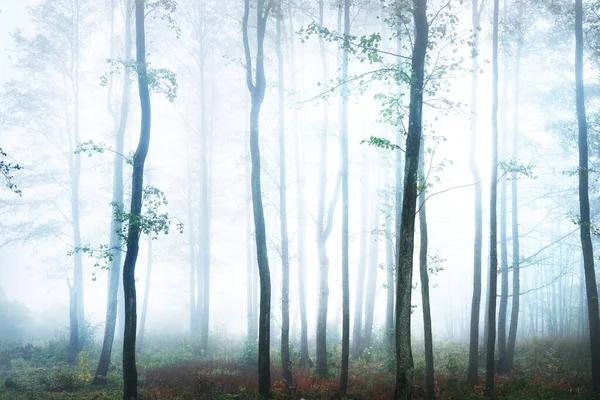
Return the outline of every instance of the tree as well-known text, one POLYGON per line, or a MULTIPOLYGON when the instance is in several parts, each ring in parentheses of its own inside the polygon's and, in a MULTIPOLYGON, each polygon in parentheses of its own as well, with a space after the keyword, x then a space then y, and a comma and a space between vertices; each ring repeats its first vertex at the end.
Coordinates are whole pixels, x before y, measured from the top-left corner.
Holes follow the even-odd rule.
MULTIPOLYGON (((323 377, 327 376, 327 321, 329 297, 329 259, 327 253, 327 241, 333 228, 334 214, 339 197, 341 174, 337 176, 334 188, 334 193, 326 210, 327 171, 329 124, 329 103, 324 99, 322 105, 322 122, 320 138, 319 197, 316 224, 316 237, 319 262, 319 291, 316 342, 316 361, 317 373, 323 377)), ((328 81, 328 68, 325 41, 320 34, 319 41, 323 83, 328 81)), ((324 19, 324 1, 319 0, 319 23, 323 27, 324 19)))
POLYGON ((415 222, 417 195, 417 176, 419 161, 419 152, 422 134, 422 116, 425 58, 428 44, 429 26, 427 19, 427 0, 413 0, 414 40, 411 63, 409 118, 405 152, 404 190, 403 195, 400 238, 397 258, 396 285, 396 383, 394 399, 410 400, 412 393, 413 370, 414 368, 411 344, 411 325, 410 321, 412 306, 411 302, 413 265, 415 222))
MULTIPOLYGON (((377 291, 377 278, 379 266, 378 264, 379 252, 379 242, 380 238, 378 234, 373 234, 369 242, 368 267, 368 271, 365 294, 365 317, 363 343, 363 349, 371 345, 371 341, 374 321, 376 293, 377 291)), ((378 202, 379 196, 379 181, 371 191, 370 190, 373 204, 369 213, 371 220, 369 224, 371 230, 379 230, 380 211, 378 202)), ((384 237, 387 239, 392 239, 387 236, 384 237)), ((381 181, 381 177, 377 180, 381 181)))
MULTIPOLYGON (((510 324, 507 345, 507 354, 506 369, 511 370, 513 366, 517 329, 519 317, 520 299, 520 267, 519 236, 518 213, 518 190, 517 171, 514 167, 511 173, 511 207, 512 215, 511 219, 512 231, 512 267, 513 271, 512 286, 512 302, 510 324)), ((513 117, 512 158, 515 163, 518 156, 519 134, 519 110, 520 88, 520 66, 523 35, 523 18, 524 0, 519 0, 518 9, 517 32, 515 56, 514 89, 513 117)))
POLYGON ((250 0, 245 0, 242 32, 246 65, 246 76, 247 84, 251 97, 250 126, 250 145, 252 166, 251 179, 251 185, 257 255, 260 285, 258 364, 259 384, 259 393, 263 396, 268 396, 270 392, 270 327, 271 285, 267 251, 265 223, 260 180, 261 167, 259 143, 259 124, 260 110, 264 99, 266 83, 264 64, 264 39, 266 31, 266 23, 273 3, 269 0, 257 0, 256 11, 256 28, 257 42, 255 75, 253 77, 252 58, 249 41, 248 28, 250 9, 250 0))
POLYGON ((130 212, 130 222, 128 228, 126 245, 127 249, 123 269, 123 281, 125 301, 125 326, 123 346, 123 369, 124 391, 123 400, 138 399, 138 380, 136 362, 137 299, 136 298, 135 269, 139 248, 139 243, 141 228, 139 221, 142 209, 144 166, 150 142, 151 126, 151 107, 146 56, 145 9, 146 0, 135 0, 136 56, 136 67, 141 113, 141 127, 138 145, 133 157, 133 165, 130 212))
POLYGON ((470 384, 475 384, 478 380, 479 326, 481 295, 482 235, 482 194, 481 175, 476 161, 477 147, 477 102, 479 67, 478 53, 479 49, 479 41, 480 19, 483 8, 483 0, 478 7, 478 0, 472 0, 471 13, 473 36, 472 43, 471 74, 470 149, 469 164, 474 183, 474 218, 475 224, 473 258, 473 292, 471 310, 469 352, 469 358, 467 378, 470 384))
MULTIPOLYGON (((18 164, 10 162, 6 162, 0 159, 0 172, 4 178, 6 187, 10 190, 17 194, 21 195, 21 191, 14 182, 13 172, 23 168, 18 164)), ((7 153, 5 153, 0 147, 0 157, 7 157, 7 153)))
MULTIPOLYGON (((341 97, 340 128, 340 163, 342 198, 342 287, 342 352, 340 382, 340 390, 342 394, 346 393, 348 381, 349 357, 350 319, 349 262, 349 203, 348 180, 348 106, 347 102, 349 94, 348 76, 349 52, 348 46, 344 44, 342 54, 342 66, 341 79, 343 83, 341 97)), ((344 36, 345 40, 350 36, 350 0, 345 0, 343 4, 344 26, 344 36)))
MULTIPOLYGON (((104 336, 101 354, 93 381, 96 385, 105 384, 110 362, 115 333, 118 310, 118 294, 120 283, 122 252, 121 253, 122 239, 119 235, 123 224, 113 213, 110 226, 110 245, 111 257, 109 265, 109 282, 107 296, 107 304, 104 336)), ((120 110, 118 114, 113 106, 110 99, 112 90, 108 91, 108 99, 109 109, 114 121, 115 131, 113 187, 112 203, 122 208, 124 203, 123 182, 124 152, 124 142, 129 112, 130 92, 130 75, 129 70, 125 68, 124 73, 120 110)), ((123 62, 130 63, 132 48, 131 25, 131 0, 126 0, 125 5, 125 32, 123 62)), ((116 0, 111 2, 111 49, 110 60, 114 59, 114 13, 116 6, 116 0)), ((109 89, 113 84, 113 78, 110 74, 109 89)))
MULTIPOLYGON (((306 302, 307 292, 305 252, 306 218, 306 211, 304 191, 305 191, 305 179, 302 166, 304 142, 298 126, 298 118, 295 107, 292 113, 293 124, 295 158, 296 162, 295 170, 296 174, 296 199, 298 219, 297 261, 298 275, 298 300, 300 312, 300 366, 305 367, 308 363, 309 356, 308 343, 308 335, 307 312, 306 302)), ((293 1, 288 2, 290 16, 289 21, 290 63, 292 66, 292 72, 290 81, 291 85, 290 90, 296 92, 296 74, 294 68, 296 64, 294 41, 295 32, 292 11, 293 1)))
POLYGON ((146 318, 148 310, 148 306, 150 285, 152 269, 152 260, 153 254, 152 247, 153 238, 148 234, 147 263, 146 275, 145 279, 144 294, 142 306, 142 311, 140 319, 140 328, 138 333, 137 342, 137 351, 141 352, 143 345, 146 323, 146 318))
POLYGON ((591 235, 591 223, 589 198, 588 153, 588 128, 586 115, 583 70, 583 11, 582 0, 575 0, 575 48, 576 108, 578 131, 579 165, 578 173, 579 177, 580 232, 582 249, 588 310, 588 316, 592 373, 592 389, 595 395, 600 394, 600 322, 598 296, 598 291, 594 267, 594 259, 591 235))
POLYGON ((494 0, 493 18, 492 61, 493 76, 492 79, 492 137, 491 160, 490 203, 490 260, 488 294, 488 314, 487 319, 488 328, 486 359, 486 374, 485 391, 489 396, 494 388, 494 378, 495 360, 494 355, 496 336, 496 306, 498 259, 497 252, 497 191, 498 169, 498 31, 499 9, 499 0, 494 0))
MULTIPOLYGON (((498 371, 501 372, 506 372, 506 337, 507 329, 506 325, 507 319, 509 288, 507 231, 507 188, 508 182, 506 170, 502 172, 500 179, 500 208, 499 212, 500 220, 499 228, 500 266, 501 286, 500 301, 497 320, 498 371)), ((500 98, 500 119, 499 128, 501 136, 500 139, 500 161, 506 164, 507 152, 507 124, 506 122, 508 114, 507 100, 508 94, 508 39, 504 37, 503 56, 502 60, 503 68, 502 73, 503 77, 500 98)), ((503 10, 503 25, 506 25, 508 21, 508 7, 505 0, 503 10)), ((506 36, 506 27, 504 26, 503 35, 506 36)))
POLYGON ((423 138, 419 152, 420 165, 419 170, 419 212, 420 245, 419 258, 422 301, 424 330, 425 358, 425 379, 426 399, 433 400, 435 396, 434 364, 433 359, 433 343, 431 313, 429 292, 428 251, 428 236, 426 206, 426 191, 427 185, 425 172, 424 151, 425 140, 423 138))
POLYGON ((290 328, 289 313, 289 249, 286 188, 285 123, 285 98, 284 63, 282 48, 283 37, 282 32, 283 9, 279 7, 276 25, 276 52, 278 63, 278 102, 279 107, 278 111, 279 149, 279 195, 281 247, 282 271, 282 286, 281 291, 282 299, 281 304, 282 314, 281 337, 281 351, 283 374, 283 378, 287 387, 293 386, 291 367, 289 343, 289 332, 290 328))
POLYGON ((370 161, 367 153, 363 152, 361 203, 360 218, 361 224, 359 260, 356 277, 355 300, 352 359, 356 359, 360 356, 362 349, 362 332, 363 324, 362 320, 363 314, 363 303, 365 291, 365 281, 368 261, 369 223, 368 215, 374 211, 370 208, 369 193, 371 189, 369 184, 370 166, 370 161))
MULTIPOLYGON (((90 13, 93 4, 86 0, 47 0, 29 9, 30 18, 35 27, 35 34, 28 37, 19 29, 12 34, 18 54, 18 65, 27 78, 22 81, 14 81, 9 84, 10 90, 19 96, 15 98, 19 112, 27 111, 23 117, 25 125, 40 127, 46 146, 54 149, 64 158, 60 161, 66 166, 64 174, 53 170, 52 177, 55 181, 68 177, 66 181, 60 183, 67 201, 64 205, 54 199, 49 201, 54 204, 70 226, 69 236, 74 248, 82 246, 80 189, 81 177, 81 156, 75 149, 80 140, 80 105, 82 49, 91 31, 90 21, 86 18, 90 13), (26 86, 33 76, 37 84, 33 87, 26 86), (45 120, 52 115, 52 121, 45 120)), ((83 264, 82 253, 73 253, 73 267, 72 282, 67 282, 70 295, 70 338, 68 362, 75 363, 79 347, 79 330, 85 323, 83 280, 83 264)), ((0 169, 6 179, 7 164, 0 164, 5 167, 0 169)))

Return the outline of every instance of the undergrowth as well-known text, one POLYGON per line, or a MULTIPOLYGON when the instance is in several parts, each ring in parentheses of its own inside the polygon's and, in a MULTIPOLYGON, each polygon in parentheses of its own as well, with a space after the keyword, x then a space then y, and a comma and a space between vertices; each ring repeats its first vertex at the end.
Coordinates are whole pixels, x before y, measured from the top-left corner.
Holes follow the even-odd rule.
MULTIPOLYGON (((211 353, 202 352, 196 342, 188 339, 148 338, 144 348, 137 357, 140 380, 140 398, 147 400, 170 399, 176 400, 231 399, 257 399, 257 357, 255 343, 244 341, 225 341, 222 335, 214 335, 211 353)), ((122 382, 119 344, 115 344, 107 385, 103 387, 92 386, 91 382, 99 354, 99 345, 88 344, 80 353, 76 365, 66 365, 66 339, 59 337, 41 346, 17 343, 0 345, 0 399, 14 400, 31 399, 120 399, 122 395, 122 382)), ((514 368, 510 373, 497 375, 494 399, 583 399, 588 397, 588 386, 591 380, 588 345, 586 341, 568 340, 540 340, 535 338, 519 343, 514 368)), ((328 345, 330 377, 324 378, 318 377, 313 369, 300 369, 298 349, 292 347, 293 387, 286 388, 282 379, 280 359, 274 343, 272 355, 272 399, 279 399, 392 399, 394 389, 393 354, 384 347, 385 340, 375 340, 371 347, 364 349, 360 358, 351 361, 348 394, 343 398, 339 392, 340 345, 334 342, 328 345)), ((436 398, 441 399, 484 399, 483 385, 468 386, 465 381, 468 357, 468 345, 444 341, 435 343, 436 398)), ((414 343, 414 399, 424 398, 425 366, 422 343, 414 343)))

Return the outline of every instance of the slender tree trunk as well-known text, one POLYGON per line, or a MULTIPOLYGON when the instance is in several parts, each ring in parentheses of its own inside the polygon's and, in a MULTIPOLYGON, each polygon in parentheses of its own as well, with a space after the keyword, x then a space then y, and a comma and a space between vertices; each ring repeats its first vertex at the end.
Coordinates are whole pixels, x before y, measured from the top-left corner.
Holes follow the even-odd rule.
MULTIPOLYGON (((101 354, 97 369, 94 377, 93 384, 98 385, 106 384, 106 379, 110 363, 115 333, 118 309, 118 290, 122 287, 120 278, 122 254, 122 240, 118 234, 122 229, 122 222, 114 218, 114 209, 113 209, 110 227, 110 245, 112 257, 109 266, 109 283, 108 287, 105 329, 101 354)), ((112 204, 119 208, 123 208, 124 204, 123 178, 124 154, 124 140, 129 112, 131 90, 129 73, 126 68, 124 72, 120 114, 115 130, 115 148, 112 204)), ((126 4, 125 23, 125 45, 123 59, 127 61, 131 59, 132 46, 131 27, 131 0, 127 0, 126 4)), ((114 46, 114 37, 111 36, 111 59, 114 46)), ((112 13, 117 4, 113 3, 112 13)), ((111 27, 115 18, 111 18, 111 27)), ((116 112, 113 118, 117 121, 116 112)))
MULTIPOLYGON (((512 290, 512 304, 509 333, 507 345, 507 361, 506 366, 508 370, 513 368, 520 302, 520 265, 518 215, 518 190, 517 171, 513 170, 511 174, 511 202, 512 218, 511 222, 512 228, 512 259, 513 267, 512 290)), ((522 43, 522 35, 518 34, 516 43, 514 85, 513 122, 512 159, 516 161, 518 156, 519 132, 519 110, 520 88, 520 63, 522 43)), ((524 1, 519 0, 518 13, 517 29, 520 30, 522 25, 524 1)))
MULTIPOLYGON (((333 217, 339 196, 340 180, 340 174, 336 179, 333 196, 326 211, 325 207, 327 183, 327 166, 329 123, 329 110, 328 103, 324 101, 322 107, 322 126, 320 136, 320 163, 319 186, 319 197, 317 215, 316 232, 319 263, 319 294, 316 339, 316 359, 317 373, 322 377, 327 376, 327 322, 329 299, 329 286, 328 282, 329 272, 329 259, 327 253, 327 242, 333 227, 333 217)), ((327 59, 324 39, 319 39, 321 53, 322 75, 323 82, 328 82, 328 72, 327 59)), ((320 0, 319 5, 319 22, 323 24, 324 3, 320 0)))
POLYGON ((68 349, 67 360, 69 364, 75 364, 76 362, 79 350, 79 343, 77 311, 77 301, 76 296, 78 295, 70 283, 69 279, 67 277, 67 283, 69 291, 70 299, 69 308, 70 332, 69 344, 68 349))
MULTIPOLYGON (((193 193, 193 184, 191 166, 191 158, 188 151, 188 223, 187 227, 188 233, 189 261, 189 295, 190 317, 190 335, 193 339, 197 334, 198 330, 196 304, 196 268, 197 264, 196 259, 196 239, 194 226, 195 224, 195 217, 193 209, 194 198, 193 193)), ((188 143, 188 149, 192 146, 188 143)))
MULTIPOLYGON (((257 339, 257 314, 256 306, 257 302, 256 263, 256 244, 253 240, 252 231, 252 197, 250 180, 251 172, 251 164, 247 163, 247 171, 248 182, 246 185, 246 203, 245 207, 246 229, 246 255, 247 301, 247 338, 249 343, 254 345, 257 339)), ((249 134, 250 130, 249 121, 247 118, 245 131, 249 134)), ((245 102, 248 105, 246 109, 248 113, 250 108, 249 104, 245 102)))
MULTIPOLYGON (((249 183, 246 187, 246 197, 247 205, 245 206, 246 224, 246 271, 247 289, 246 293, 247 319, 247 338, 249 343, 254 344, 257 338, 257 327, 255 311, 255 296, 254 292, 255 288, 254 282, 255 278, 255 250, 256 245, 253 241, 251 232, 252 226, 251 190, 251 186, 249 183)), ((250 175, 250 169, 248 172, 248 178, 250 175)))
POLYGON ((282 271, 282 286, 281 291, 282 297, 281 356, 282 360, 283 378, 287 387, 293 386, 291 367, 289 343, 289 332, 290 328, 289 313, 289 244, 287 222, 286 174, 285 117, 284 64, 282 49, 283 36, 282 33, 282 23, 283 15, 278 15, 276 23, 276 50, 278 62, 278 96, 279 114, 278 118, 279 140, 279 165, 280 223, 281 245, 282 271))
POLYGON ((419 175, 420 181, 419 203, 420 243, 420 251, 419 255, 420 261, 420 274, 424 330, 425 358, 425 375, 426 397, 429 400, 435 399, 435 388, 433 354, 432 326, 431 315, 429 289, 428 262, 428 235, 426 209, 426 188, 424 154, 424 146, 425 142, 423 138, 419 152, 420 164, 420 171, 419 175))
MULTIPOLYGON (((81 51, 79 39, 81 34, 79 25, 81 17, 80 0, 74 0, 75 14, 74 19, 75 25, 74 29, 73 42, 75 57, 73 61, 74 70, 71 82, 72 83, 73 103, 73 144, 77 145, 80 141, 80 118, 79 114, 80 106, 80 51, 81 51)), ((81 246, 80 209, 79 191, 80 187, 81 163, 81 155, 78 153, 73 155, 74 161, 72 164, 71 179, 71 193, 72 219, 74 243, 75 248, 81 246)), ((83 267, 82 252, 77 252, 74 257, 75 261, 74 276, 74 288, 77 293, 76 299, 77 303, 77 316, 79 329, 85 327, 84 297, 83 280, 83 267)))
MULTIPOLYGON (((292 109, 293 132, 295 141, 294 145, 296 164, 295 168, 296 178, 296 197, 298 220, 297 243, 298 293, 298 297, 300 316, 300 367, 307 367, 309 357, 308 344, 308 332, 306 300, 307 294, 305 248, 306 224, 306 212, 304 196, 305 186, 305 178, 303 172, 303 156, 304 140, 298 129, 298 117, 296 108, 292 109)), ((290 77, 291 90, 294 94, 296 90, 295 65, 296 67, 295 48, 294 44, 295 30, 293 24, 293 12, 292 8, 293 2, 289 2, 289 33, 288 37, 290 42, 290 62, 293 71, 290 77)))
MULTIPOLYGON (((79 28, 80 14, 80 6, 79 1, 74 1, 75 10, 71 20, 73 33, 70 44, 73 48, 73 53, 71 61, 72 68, 71 73, 64 76, 65 96, 64 106, 67 123, 68 163, 70 179, 70 212, 73 237, 73 248, 78 250, 81 246, 80 211, 79 197, 81 166, 80 154, 75 152, 75 148, 80 141, 79 134, 79 82, 80 32, 79 28), (72 105, 73 119, 70 119, 72 105), (72 103, 67 99, 74 98, 72 103)), ((79 250, 74 253, 73 274, 73 284, 70 290, 70 301, 76 304, 70 304, 70 309, 73 308, 77 316, 77 324, 70 323, 70 341, 69 348, 73 351, 78 350, 80 345, 79 341, 80 331, 85 325, 85 318, 83 300, 83 265, 82 254, 79 250)))
POLYGON ((147 315, 150 285, 152 268, 152 238, 150 234, 147 237, 148 242, 147 257, 147 270, 146 274, 144 295, 143 299, 141 316, 140 321, 140 327, 137 339, 137 351, 140 352, 142 351, 145 332, 146 320, 147 315))
POLYGON ((200 180, 198 238, 198 251, 197 260, 198 264, 197 287, 197 299, 196 310, 198 317, 198 323, 201 353, 207 355, 209 351, 208 347, 210 302, 210 265, 211 253, 210 230, 211 221, 210 202, 210 172, 208 158, 210 152, 208 135, 206 89, 206 82, 205 75, 206 71, 205 28, 205 8, 202 2, 197 4, 198 26, 198 33, 197 42, 198 48, 197 65, 199 74, 198 85, 198 91, 200 106, 200 140, 199 163, 200 180))
POLYGON ((370 161, 366 151, 363 154, 361 202, 361 210, 360 214, 361 218, 360 250, 359 261, 356 277, 354 321, 353 332, 353 339, 352 358, 357 360, 360 356, 362 351, 363 305, 365 290, 365 281, 367 269, 368 256, 369 228, 368 215, 374 211, 370 209, 369 195, 371 189, 369 184, 370 166, 370 161))
MULTIPOLYGON (((342 87, 341 102, 340 125, 340 163, 342 195, 342 250, 341 254, 342 264, 342 349, 341 359, 340 390, 341 394, 346 394, 348 382, 350 331, 350 301, 349 278, 349 207, 348 172, 349 163, 348 152, 348 99, 349 93, 348 78, 349 50, 345 45, 342 52, 342 71, 341 78, 343 83, 342 87)), ((350 33, 350 0, 344 0, 344 37, 348 37, 350 33)))
POLYGON ((415 223, 417 196, 417 176, 419 161, 419 152, 422 133, 422 114, 425 58, 427 49, 428 41, 427 0, 413 0, 413 14, 415 30, 412 55, 409 116, 409 123, 406 142, 406 152, 400 238, 400 245, 398 251, 396 290, 396 384, 394 398, 398 400, 411 400, 414 368, 411 344, 411 318, 412 302, 411 304, 415 223))
POLYGON ((244 0, 243 37, 246 63, 247 85, 251 96, 250 127, 250 148, 252 165, 251 176, 251 183, 256 245, 260 284, 258 367, 259 395, 268 397, 270 393, 270 340, 271 284, 268 260, 265 223, 261 189, 259 135, 259 119, 261 106, 264 99, 266 84, 264 65, 264 52, 263 47, 266 27, 271 5, 271 1, 265 5, 265 0, 258 0, 256 8, 257 18, 256 30, 257 34, 257 44, 255 78, 253 75, 252 60, 248 35, 248 24, 250 9, 249 0, 244 0))
POLYGON ((472 0, 473 55, 471 65, 472 70, 471 89, 470 134, 470 151, 469 162, 474 184, 474 219, 475 223, 473 257, 473 291, 471 307, 469 358, 467 379, 470 384, 474 384, 478 382, 479 346, 479 325, 481 302, 481 279, 482 257, 482 194, 481 175, 476 161, 477 147, 477 110, 479 63, 478 59, 479 43, 479 33, 480 17, 483 4, 478 6, 478 0, 472 0))
MULTIPOLYGON (((402 200, 404 175, 403 176, 404 159, 403 161, 404 153, 396 149, 395 154, 395 239, 394 243, 395 247, 395 257, 398 261, 399 253, 402 217, 403 199, 402 200)), ((386 321, 390 349, 396 349, 395 334, 395 326, 394 319, 395 305, 394 301, 395 297, 394 278, 393 270, 388 272, 387 305, 388 315, 392 318, 386 321)), ((400 56, 403 50, 401 39, 401 35, 402 31, 400 22, 397 27, 396 52, 398 55, 398 62, 402 62, 400 56)), ((397 144, 401 143, 403 139, 403 131, 397 128, 396 135, 396 140, 397 144)), ((396 87, 399 97, 402 93, 402 88, 400 82, 397 82, 396 87)), ((394 268, 398 269, 397 263, 395 263, 394 268)), ((401 15, 398 15, 398 19, 401 20, 401 15)))
POLYGON ((599 313, 598 292, 594 267, 594 259, 590 228, 591 223, 589 197, 588 154, 588 129, 586 116, 583 71, 583 11, 582 0, 575 0, 575 33, 576 43, 575 64, 576 86, 576 104, 579 133, 578 141, 579 147, 579 185, 580 219, 580 230, 583 258, 587 299, 592 373, 592 388, 595 395, 600 395, 600 320, 599 313))
POLYGON ((491 395, 494 385, 495 355, 496 325, 496 306, 498 261, 497 252, 497 200, 498 160, 498 120, 497 116, 498 110, 498 31, 499 9, 499 0, 494 0, 493 21, 493 38, 492 61, 493 74, 492 93, 492 137, 491 166, 490 195, 490 257, 489 278, 488 305, 488 329, 486 359, 486 379, 485 390, 487 395, 491 395))
MULTIPOLYGON (((145 12, 145 0, 136 0, 135 4, 136 48, 136 56, 138 80, 138 87, 141 110, 141 127, 139 143, 133 158, 133 168, 130 212, 133 217, 141 215, 144 171, 144 165, 149 148, 151 128, 151 107, 146 65, 145 26, 144 22, 145 12)), ((138 395, 137 386, 136 347, 137 311, 135 279, 135 269, 139 248, 139 243, 141 227, 131 218, 127 236, 127 250, 124 263, 123 274, 123 279, 125 299, 125 327, 123 349, 123 368, 124 390, 123 400, 137 399, 138 395)))
POLYGON ((384 227, 386 240, 386 308, 385 331, 385 338, 388 346, 388 350, 394 349, 394 268, 395 264, 394 259, 394 246, 391 223, 391 215, 386 218, 384 227))
MULTIPOLYGON (((503 171, 500 181, 501 186, 500 191, 500 258, 501 288, 497 327, 498 357, 499 357, 498 368, 499 372, 506 372, 506 329, 509 287, 508 278, 508 254, 506 233, 507 229, 507 173, 503 171)), ((500 110, 501 114, 500 123, 500 134, 501 138, 500 159, 502 162, 506 162, 507 152, 507 124, 506 122, 508 114, 507 100, 508 94, 508 69, 509 69, 507 45, 505 43, 502 60, 503 68, 502 75, 503 73, 500 110)), ((503 10, 503 20, 508 21, 508 8, 507 1, 505 0, 503 10)), ((506 29, 504 29, 503 37, 507 35, 506 29)))
MULTIPOLYGON (((374 320, 376 292, 377 292, 377 276, 379 267, 378 263, 379 249, 379 243, 380 235, 376 233, 371 235, 369 250, 368 269, 368 274, 366 283, 365 302, 365 320, 364 327, 363 348, 370 347, 374 320)), ((370 212, 371 221, 370 222, 370 230, 379 229, 379 202, 378 183, 374 186, 376 190, 371 190, 372 204, 370 212)))

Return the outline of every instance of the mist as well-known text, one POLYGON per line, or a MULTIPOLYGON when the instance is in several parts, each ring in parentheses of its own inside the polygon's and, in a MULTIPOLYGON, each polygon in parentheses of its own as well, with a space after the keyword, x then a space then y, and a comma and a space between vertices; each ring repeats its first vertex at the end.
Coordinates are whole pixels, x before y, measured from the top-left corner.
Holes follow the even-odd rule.
POLYGON ((0 3, 0 398, 212 399, 220 396, 325 399, 591 398, 600 393, 600 325, 596 260, 598 251, 598 150, 600 21, 597 2, 584 0, 543 2, 406 0, 25 0, 0 3))

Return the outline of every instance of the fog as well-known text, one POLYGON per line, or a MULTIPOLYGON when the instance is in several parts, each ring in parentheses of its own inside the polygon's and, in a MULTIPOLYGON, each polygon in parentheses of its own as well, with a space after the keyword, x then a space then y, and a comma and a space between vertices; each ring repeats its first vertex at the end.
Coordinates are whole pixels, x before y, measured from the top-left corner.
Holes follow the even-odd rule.
MULTIPOLYGON (((235 0, 145 1, 145 39, 151 107, 151 131, 143 182, 160 190, 144 198, 142 211, 152 213, 140 233, 135 273, 138 344, 196 342, 193 360, 216 359, 244 343, 259 346, 261 237, 251 187, 251 112, 260 96, 260 63, 264 60, 265 88, 257 129, 270 285, 270 357, 279 367, 282 329, 289 329, 293 374, 298 360, 304 366, 302 328, 305 317, 309 360, 318 364, 317 323, 324 265, 328 266, 327 351, 342 351, 344 239, 348 240, 350 375, 369 351, 394 359, 394 332, 385 320, 399 288, 389 285, 388 270, 396 277, 406 256, 399 251, 400 199, 409 196, 405 166, 413 156, 405 138, 410 137, 415 77, 410 78, 418 29, 412 17, 422 0, 410 2, 356 0, 349 3, 350 35, 344 43, 343 2, 324 1, 320 21, 320 1, 249 1, 249 54, 245 54, 243 36, 244 2, 235 0), (345 125, 348 142, 348 235, 343 232, 343 161, 339 154, 345 125), (255 13, 265 5, 273 7, 266 19, 264 58, 257 57, 261 25, 255 13), (285 311, 284 268, 289 262, 289 316, 285 311), (343 76, 344 52, 348 52, 348 76, 343 76), (258 92, 251 96, 247 78, 258 92)), ((528 347, 532 341, 572 341, 583 349, 583 390, 600 390, 599 368, 589 361, 590 328, 598 318, 597 297, 590 299, 594 265, 584 265, 584 255, 598 249, 597 155, 599 22, 596 3, 584 1, 583 58, 589 174, 590 220, 580 214, 581 166, 577 151, 583 125, 577 123, 574 10, 572 2, 503 1, 499 3, 498 80, 494 82, 493 3, 485 2, 475 31, 470 2, 428 0, 428 38, 418 138, 425 149, 416 198, 410 332, 415 353, 422 354, 425 334, 419 269, 420 211, 426 205, 431 329, 435 359, 449 342, 468 351, 474 286, 475 188, 481 187, 481 299, 478 325, 479 366, 484 369, 488 327, 491 178, 497 169, 497 294, 499 314, 498 372, 510 371, 502 360, 513 312, 513 271, 521 270, 516 345, 528 347), (593 248, 582 252, 581 226, 590 228, 593 248), (492 159, 495 130, 498 136, 498 165, 492 159), (597 307, 588 315, 589 300, 597 307)), ((135 7, 140 0, 0 0, 0 144, 3 176, 0 197, 0 344, 29 343, 42 347, 55 339, 77 353, 88 351, 92 374, 106 336, 107 300, 117 295, 108 288, 112 270, 120 275, 115 340, 119 346, 126 336, 122 265, 128 253, 133 164, 144 117, 140 104, 135 7), (123 198, 120 238, 114 234, 117 185, 123 198), (93 341, 73 344, 74 317, 78 321, 75 336, 87 331, 93 341), (124 165, 122 185, 114 184, 117 159, 124 165), (131 59, 126 59, 127 29, 131 30, 131 59), (114 147, 120 130, 124 132, 122 153, 114 147), (113 252, 122 253, 116 266, 113 252)), ((107 357, 120 368, 120 354, 114 349, 107 357)), ((467 377, 466 358, 458 374, 467 377)), ((439 398, 462 398, 449 392, 439 398)))

